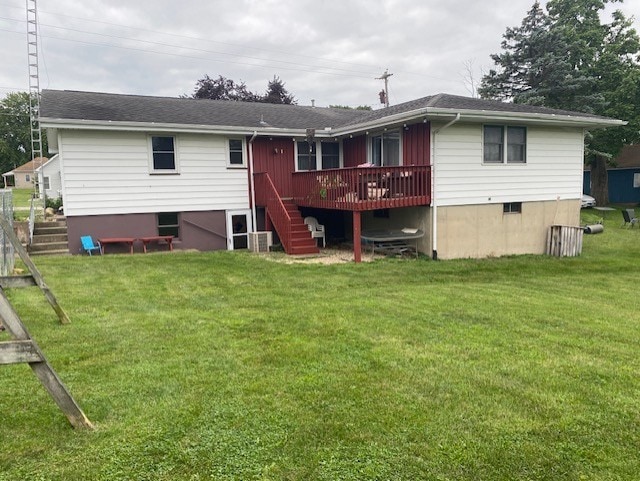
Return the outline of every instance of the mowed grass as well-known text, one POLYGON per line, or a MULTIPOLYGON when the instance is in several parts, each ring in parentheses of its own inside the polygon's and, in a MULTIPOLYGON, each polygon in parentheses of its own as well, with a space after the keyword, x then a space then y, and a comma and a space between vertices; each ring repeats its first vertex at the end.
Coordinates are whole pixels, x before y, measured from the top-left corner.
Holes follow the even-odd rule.
MULTIPOLYGON (((72 324, 61 326, 37 288, 8 290, 11 299, 55 369, 97 428, 93 431, 73 431, 26 365, 0 366, 0 480, 632 480, 640 474, 640 229, 620 229, 621 214, 608 213, 604 234, 585 237, 583 256, 569 259, 527 256, 482 260, 441 261, 388 259, 369 264, 317 265, 276 263, 247 253, 185 253, 36 259, 38 265, 71 318, 72 324)), ((586 212, 583 219, 592 222, 597 214, 586 212)))
POLYGON ((30 208, 30 202, 34 193, 35 192, 33 188, 9 188, 12 192, 13 198, 13 206, 19 208, 30 208))

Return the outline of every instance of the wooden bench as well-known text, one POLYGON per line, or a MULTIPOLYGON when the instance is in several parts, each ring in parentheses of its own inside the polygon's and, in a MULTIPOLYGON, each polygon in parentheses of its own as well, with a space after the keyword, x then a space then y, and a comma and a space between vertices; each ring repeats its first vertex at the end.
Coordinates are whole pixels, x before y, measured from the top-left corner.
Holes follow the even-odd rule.
POLYGON ((98 241, 100 245, 101 249, 101 253, 104 255, 105 245, 110 244, 127 244, 130 250, 130 254, 133 254, 133 245, 135 241, 135 238, 121 237, 115 238, 99 238, 98 241))
POLYGON ((143 246, 143 252, 147 254, 147 248, 148 244, 155 242, 160 244, 165 242, 169 246, 169 250, 173 252, 173 247, 172 242, 174 236, 168 235, 166 236, 152 236, 137 238, 142 242, 143 246))

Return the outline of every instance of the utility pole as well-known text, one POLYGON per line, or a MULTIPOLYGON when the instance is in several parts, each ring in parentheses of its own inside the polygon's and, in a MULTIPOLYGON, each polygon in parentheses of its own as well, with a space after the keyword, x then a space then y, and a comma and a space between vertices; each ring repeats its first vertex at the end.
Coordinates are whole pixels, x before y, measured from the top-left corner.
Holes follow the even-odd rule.
MULTIPOLYGON (((28 62, 29 86, 29 102, 30 128, 32 159, 41 159, 43 154, 42 135, 39 119, 40 103, 39 67, 38 52, 38 30, 37 7, 37 0, 26 0, 27 30, 28 62)), ((34 192, 37 188, 36 174, 35 170, 42 165, 42 160, 38 160, 40 166, 33 162, 34 174, 34 192)), ((45 200, 44 195, 42 200, 44 205, 45 200)))
POLYGON ((379 93, 380 99, 380 103, 384 104, 386 109, 389 107, 388 78, 394 74, 388 72, 387 68, 381 77, 375 78, 379 80, 384 80, 384 89, 379 93))

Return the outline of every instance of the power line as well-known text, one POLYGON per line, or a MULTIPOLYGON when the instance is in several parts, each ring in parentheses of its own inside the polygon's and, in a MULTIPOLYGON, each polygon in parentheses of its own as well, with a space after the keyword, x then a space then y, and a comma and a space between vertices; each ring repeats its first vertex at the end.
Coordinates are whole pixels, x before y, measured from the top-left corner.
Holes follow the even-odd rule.
MULTIPOLYGON (((90 19, 54 12, 39 10, 39 14, 45 13, 46 14, 70 18, 84 22, 92 22, 122 28, 131 29, 137 32, 146 32, 186 39, 200 41, 204 41, 232 47, 247 48, 258 51, 282 54, 304 58, 309 58, 329 62, 365 67, 374 69, 379 67, 374 65, 351 62, 335 59, 305 55, 293 52, 280 50, 268 49, 257 47, 231 43, 218 41, 202 37, 177 34, 134 26, 90 19)), ((0 5, 4 5, 10 8, 18 8, 1 2, 0 5)), ((20 21, 21 20, 6 18, 4 19, 20 21)), ((62 27, 54 27, 55 28, 64 28, 62 27)))
MULTIPOLYGON (((292 52, 262 48, 207 39, 202 37, 177 34, 138 27, 90 19, 55 12, 39 11, 39 13, 46 13, 52 15, 70 18, 77 20, 102 24, 122 28, 130 29, 140 32, 140 31, 186 39, 214 43, 233 47, 244 48, 271 53, 286 54, 284 55, 319 60, 325 62, 330 62, 376 69, 381 67, 370 64, 366 64, 351 62, 335 59, 304 55, 292 52)), ((68 27, 60 27, 56 25, 42 24, 44 26, 90 34, 130 40, 138 42, 155 43, 162 46, 171 46, 185 49, 253 59, 258 59, 262 61, 267 61, 300 65, 316 68, 324 68, 334 70, 340 70, 348 72, 366 73, 368 76, 374 73, 368 72, 356 71, 334 67, 322 66, 303 64, 281 60, 247 56, 238 54, 231 54, 224 52, 212 51, 142 40, 119 36, 73 29, 68 27)), ((406 74, 426 78, 441 80, 451 80, 446 78, 408 71, 395 71, 399 74, 406 74)), ((0 5, 5 5, 11 8, 17 8, 6 4, 0 3, 0 5)), ((16 19, 4 18, 9 20, 20 21, 16 19)))
MULTIPOLYGON (((371 78, 363 75, 357 75, 343 74, 335 72, 321 71, 317 70, 301 69, 290 67, 270 65, 266 64, 262 65, 254 63, 243 62, 220 59, 215 59, 204 57, 199 57, 167 52, 162 52, 132 47, 127 47, 118 45, 85 41, 74 39, 69 39, 48 35, 43 35, 40 37, 51 39, 101 47, 115 48, 148 53, 200 60, 251 66, 252 67, 273 69, 274 68, 286 70, 337 76, 360 78, 371 78)), ((15 33, 20 33, 9 30, 0 28, 0 31, 15 33)), ((329 67, 317 67, 321 69, 325 69, 329 67)))

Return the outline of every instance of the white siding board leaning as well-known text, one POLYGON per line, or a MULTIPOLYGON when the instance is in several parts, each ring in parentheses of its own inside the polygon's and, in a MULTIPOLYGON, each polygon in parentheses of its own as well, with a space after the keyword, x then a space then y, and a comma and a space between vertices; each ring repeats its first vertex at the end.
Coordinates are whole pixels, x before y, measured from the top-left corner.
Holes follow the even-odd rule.
MULTIPOLYGON (((483 143, 483 125, 459 122, 436 134, 434 144, 435 166, 434 192, 439 205, 458 205, 555 200, 559 199, 579 199, 582 191, 583 140, 583 129, 527 126, 527 164, 495 165, 484 165, 482 161, 483 143)), ((433 125, 435 130, 441 125, 433 125)))
POLYGON ((180 174, 151 174, 149 167, 149 154, 148 134, 135 132, 78 131, 64 130, 60 136, 64 166, 65 202, 65 213, 70 216, 85 215, 140 213, 243 209, 249 208, 247 169, 229 169, 226 165, 226 155, 227 142, 225 137, 205 134, 177 134, 177 159, 180 174))

